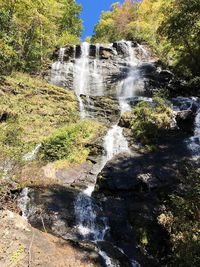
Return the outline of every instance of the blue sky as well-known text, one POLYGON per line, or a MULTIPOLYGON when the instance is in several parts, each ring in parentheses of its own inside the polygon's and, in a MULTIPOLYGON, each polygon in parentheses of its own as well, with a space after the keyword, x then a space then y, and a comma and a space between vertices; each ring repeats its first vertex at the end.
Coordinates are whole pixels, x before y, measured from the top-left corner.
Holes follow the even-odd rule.
POLYGON ((77 0, 77 3, 82 4, 83 8, 83 12, 82 12, 81 16, 84 22, 84 31, 82 37, 83 41, 87 36, 91 36, 93 33, 94 26, 95 26, 100 16, 102 10, 103 11, 107 11, 113 3, 118 2, 124 2, 121 0, 97 0, 77 0))

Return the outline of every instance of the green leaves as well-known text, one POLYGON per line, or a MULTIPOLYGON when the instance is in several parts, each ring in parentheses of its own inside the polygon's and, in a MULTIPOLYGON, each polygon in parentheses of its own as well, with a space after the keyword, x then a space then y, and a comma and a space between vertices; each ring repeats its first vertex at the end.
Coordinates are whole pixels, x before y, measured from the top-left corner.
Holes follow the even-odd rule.
POLYGON ((31 72, 40 70, 48 57, 56 45, 64 45, 67 43, 78 41, 82 30, 82 22, 80 18, 81 7, 73 0, 45 0, 47 1, 29 0, 14 1, 8 0, 9 1, 0 0, 0 52, 1 50, 0 58, 2 61, 4 70, 8 69, 23 70, 31 72))
POLYGON ((132 117, 131 128, 133 132, 133 135, 136 140, 140 142, 144 145, 153 145, 157 143, 157 140, 161 133, 170 129, 172 120, 173 118, 173 111, 168 107, 163 99, 157 97, 153 99, 153 103, 150 103, 142 101, 135 106, 132 112, 132 117))

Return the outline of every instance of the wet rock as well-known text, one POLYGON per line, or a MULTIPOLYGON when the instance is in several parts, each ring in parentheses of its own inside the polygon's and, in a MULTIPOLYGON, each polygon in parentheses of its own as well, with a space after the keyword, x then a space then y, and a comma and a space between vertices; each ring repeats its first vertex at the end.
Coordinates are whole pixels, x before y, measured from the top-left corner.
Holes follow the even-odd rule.
POLYGON ((117 42, 113 43, 113 46, 116 50, 119 55, 128 56, 128 47, 126 43, 121 41, 122 42, 117 42))
POLYGON ((91 44, 90 47, 89 56, 92 57, 96 58, 96 45, 91 44))
POLYGON ((194 132, 194 127, 196 114, 200 103, 198 98, 176 97, 178 98, 173 98, 171 101, 173 105, 173 109, 175 110, 177 126, 186 133, 191 134, 194 132))
POLYGON ((110 97, 102 96, 100 97, 96 96, 92 96, 88 99, 87 97, 82 95, 82 99, 83 99, 86 110, 90 115, 93 118, 98 118, 99 121, 106 122, 110 122, 114 123, 118 121, 120 113, 118 101, 117 99, 110 97))
POLYGON ((100 58, 103 59, 108 59, 112 58, 112 57, 114 54, 112 49, 110 48, 104 47, 100 47, 100 58))
POLYGON ((70 58, 74 58, 75 52, 74 46, 66 46, 65 48, 64 61, 66 61, 70 59, 70 58))
POLYGON ((80 58, 81 54, 81 46, 80 45, 76 45, 76 49, 75 49, 76 51, 75 56, 76 54, 76 58, 80 58))
POLYGON ((130 130, 131 126, 132 116, 131 112, 126 112, 122 114, 120 118, 119 125, 120 126, 124 128, 129 128, 130 130))
POLYGON ((196 113, 195 113, 191 110, 187 110, 183 111, 178 111, 176 115, 176 119, 177 125, 180 129, 190 134, 192 134, 194 131, 194 125, 195 121, 196 113))
POLYGON ((129 191, 140 190, 141 186, 142 186, 139 180, 137 180, 137 169, 133 167, 133 163, 129 154, 125 154, 123 153, 119 155, 118 155, 108 162, 104 168, 98 176, 97 184, 98 186, 98 192, 101 191, 101 192, 114 194, 121 191, 129 191))
POLYGON ((29 205, 27 208, 28 220, 30 224, 38 229, 42 230, 46 230, 54 235, 61 236, 66 239, 72 239, 76 240, 76 236, 77 234, 76 229, 74 229, 75 224, 74 203, 79 192, 78 190, 67 188, 60 186, 53 187, 49 187, 48 189, 40 188, 33 188, 29 193, 29 199, 30 197, 29 205))
MULTIPOLYGON (((101 258, 105 259, 105 255, 104 253, 106 252, 106 257, 109 257, 109 261, 115 266, 131 267, 133 266, 130 260, 127 255, 124 254, 121 250, 116 247, 115 247, 110 243, 102 241, 103 242, 98 242, 98 245, 101 250, 100 256, 101 255, 103 255, 104 257, 101 258)), ((108 266, 107 264, 106 266, 108 266)))

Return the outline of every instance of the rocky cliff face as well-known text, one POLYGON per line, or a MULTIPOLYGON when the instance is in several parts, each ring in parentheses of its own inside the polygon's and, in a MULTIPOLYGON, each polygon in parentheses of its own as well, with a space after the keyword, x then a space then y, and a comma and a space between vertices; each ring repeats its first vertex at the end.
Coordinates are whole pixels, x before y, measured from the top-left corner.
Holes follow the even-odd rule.
MULTIPOLYGON (((189 161, 194 149, 199 151, 199 98, 175 98, 169 100, 174 111, 175 127, 161 137, 157 145, 158 151, 144 153, 139 149, 141 145, 134 142, 130 128, 130 117, 123 116, 124 112, 130 112, 133 106, 142 100, 152 103, 152 99, 148 97, 154 92, 164 88, 174 88, 176 80, 173 74, 168 70, 162 69, 160 64, 152 58, 147 47, 128 41, 122 41, 108 45, 94 45, 85 43, 81 45, 64 47, 54 52, 53 59, 55 60, 47 77, 51 83, 74 90, 79 102, 80 117, 101 121, 107 125, 108 130, 104 137, 86 146, 92 148, 87 163, 74 168, 65 168, 60 171, 55 171, 55 178, 59 180, 59 185, 54 185, 47 188, 36 188, 26 191, 26 204, 22 207, 31 225, 43 230, 44 224, 48 231, 65 239, 71 239, 84 246, 84 250, 91 249, 99 254, 99 263, 103 266, 115 267, 144 266, 166 266, 169 243, 167 232, 158 224, 157 215, 165 209, 164 201, 168 195, 180 189, 181 166, 185 160, 189 161)), ((46 170, 52 174, 50 169, 46 165, 46 170)))

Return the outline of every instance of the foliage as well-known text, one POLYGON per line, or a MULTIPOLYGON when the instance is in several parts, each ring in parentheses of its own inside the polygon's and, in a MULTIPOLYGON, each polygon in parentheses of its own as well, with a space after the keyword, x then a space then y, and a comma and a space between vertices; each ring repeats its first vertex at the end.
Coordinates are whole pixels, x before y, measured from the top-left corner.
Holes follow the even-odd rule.
POLYGON ((57 130, 51 135, 43 142, 42 153, 45 160, 55 161, 56 160, 67 159, 71 162, 78 161, 80 164, 82 156, 85 161, 88 154, 88 150, 84 146, 88 142, 94 139, 97 135, 100 129, 101 124, 89 121, 82 121, 75 124, 70 124, 62 128, 57 130))
POLYGON ((40 69, 47 58, 57 44, 64 43, 65 40, 67 43, 77 41, 80 36, 82 28, 82 23, 79 17, 81 9, 80 5, 77 5, 74 0, 47 0, 43 1, 33 0, 7 0, 9 1, 0 0, 0 59, 2 63, 0 67, 0 73, 4 74, 11 71, 13 69, 17 70, 36 71, 40 69))
POLYGON ((172 251, 172 258, 170 266, 198 266, 200 261, 199 253, 200 245, 200 226, 199 215, 200 201, 199 203, 200 195, 200 173, 192 167, 185 164, 184 170, 182 174, 181 181, 184 188, 181 192, 174 194, 170 196, 170 200, 167 204, 167 209, 166 213, 159 216, 159 223, 163 225, 168 231, 171 239, 172 251), (169 219, 166 220, 160 219, 164 217, 169 219))
POLYGON ((153 99, 153 103, 151 103, 143 101, 139 102, 133 109, 131 116, 131 130, 132 128, 134 138, 140 142, 144 145, 147 145, 156 144, 158 138, 162 132, 163 130, 167 130, 170 129, 172 120, 173 118, 173 112, 169 106, 167 105, 163 99, 156 97, 154 98, 153 99))
POLYGON ((93 41, 104 42, 112 42, 120 39, 141 40, 147 41, 154 49, 158 53, 159 57, 167 63, 175 66, 179 73, 189 76, 194 75, 198 76, 200 67, 200 1, 198 0, 171 0, 167 1, 163 0, 142 0, 144 1, 125 0, 123 4, 114 4, 109 12, 103 12, 99 21, 95 28, 95 33, 93 37, 93 41))
POLYGON ((76 98, 73 92, 70 92, 66 90, 49 84, 45 81, 38 78, 33 78, 27 74, 17 73, 13 73, 13 75, 6 78, 4 83, 0 85, 0 96, 1 94, 0 103, 0 114, 6 114, 5 118, 0 123, 0 143, 1 157, 6 158, 14 158, 18 159, 24 153, 28 152, 34 146, 43 140, 48 135, 52 133, 57 128, 62 126, 67 123, 75 122, 78 117, 78 107, 76 98))

